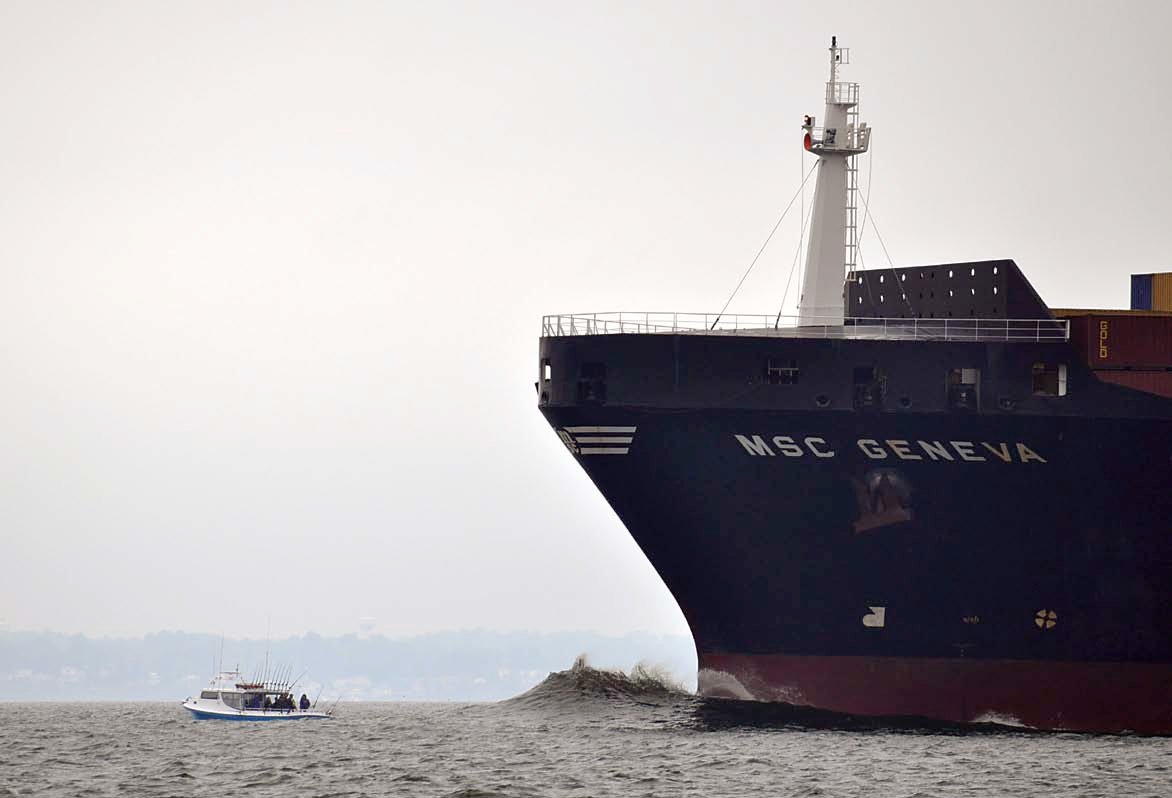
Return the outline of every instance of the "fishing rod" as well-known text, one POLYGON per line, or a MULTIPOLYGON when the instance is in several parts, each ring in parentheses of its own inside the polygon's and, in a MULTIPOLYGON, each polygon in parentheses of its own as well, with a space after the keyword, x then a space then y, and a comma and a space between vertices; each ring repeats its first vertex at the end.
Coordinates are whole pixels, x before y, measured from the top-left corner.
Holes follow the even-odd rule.
POLYGON ((306 668, 298 675, 297 679, 290 684, 290 688, 295 687, 305 675, 308 671, 308 668, 306 668))

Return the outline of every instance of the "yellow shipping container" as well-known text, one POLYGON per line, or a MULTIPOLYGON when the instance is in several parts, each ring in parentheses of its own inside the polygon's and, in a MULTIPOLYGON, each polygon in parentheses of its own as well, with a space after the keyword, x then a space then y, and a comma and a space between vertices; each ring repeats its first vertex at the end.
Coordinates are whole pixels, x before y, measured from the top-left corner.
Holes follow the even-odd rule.
POLYGON ((1152 276, 1152 310, 1165 311, 1172 311, 1172 273, 1159 273, 1152 276))

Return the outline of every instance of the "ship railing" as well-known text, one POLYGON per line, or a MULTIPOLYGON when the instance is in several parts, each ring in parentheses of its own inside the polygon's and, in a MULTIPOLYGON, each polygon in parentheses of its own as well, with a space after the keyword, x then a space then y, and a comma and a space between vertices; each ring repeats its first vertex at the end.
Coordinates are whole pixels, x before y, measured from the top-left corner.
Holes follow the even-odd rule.
POLYGON ((820 126, 810 128, 811 138, 811 148, 815 151, 822 150, 847 152, 852 151, 865 151, 869 144, 870 127, 851 125, 845 125, 840 129, 830 129, 820 126))
POLYGON ((1064 342, 1069 340, 1069 322, 1064 319, 885 318, 871 317, 848 317, 844 319, 829 319, 823 324, 796 317, 779 317, 774 314, 731 314, 664 312, 608 312, 546 315, 542 322, 542 337, 620 334, 695 334, 767 337, 1005 342, 1064 342))
POLYGON ((831 104, 857 104, 859 101, 859 84, 856 82, 849 83, 845 82, 836 81, 826 83, 826 103, 831 104))

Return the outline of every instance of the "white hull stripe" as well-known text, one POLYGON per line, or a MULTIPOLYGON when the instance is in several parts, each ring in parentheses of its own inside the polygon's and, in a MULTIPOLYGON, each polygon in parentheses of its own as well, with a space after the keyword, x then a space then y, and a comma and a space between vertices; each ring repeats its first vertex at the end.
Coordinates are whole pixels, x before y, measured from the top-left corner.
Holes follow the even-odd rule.
POLYGON ((625 447, 581 447, 579 451, 581 455, 627 454, 629 449, 625 447))
POLYGON ((564 428, 573 435, 595 433, 602 434, 632 434, 636 432, 636 426, 574 426, 564 428))
POLYGON ((633 440, 633 436, 583 436, 574 438, 578 444, 630 444, 633 440))

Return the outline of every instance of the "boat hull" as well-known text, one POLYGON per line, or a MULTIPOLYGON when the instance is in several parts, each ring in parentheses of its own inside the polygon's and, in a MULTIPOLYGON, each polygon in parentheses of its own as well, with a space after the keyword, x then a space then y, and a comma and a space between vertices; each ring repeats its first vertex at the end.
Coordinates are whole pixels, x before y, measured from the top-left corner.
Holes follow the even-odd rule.
POLYGON ((917 716, 961 723, 997 720, 1041 729, 1172 734, 1172 492, 1165 490, 1172 473, 1172 422, 1166 420, 924 414, 873 414, 740 410, 661 412, 645 408, 549 407, 544 414, 637 541, 679 603, 697 643, 701 695, 792 703, 853 714, 917 716), (611 453, 594 453, 578 440, 629 437, 611 453))
POLYGON ((1029 660, 823 656, 708 654, 699 655, 699 694, 712 698, 780 702, 854 715, 927 718, 960 724, 991 723, 1061 731, 1166 734, 1172 729, 1172 665, 1150 663, 1033 661, 1029 660))
POLYGON ((183 707, 189 711, 195 719, 202 720, 253 721, 261 722, 272 721, 287 721, 321 719, 325 719, 330 716, 326 713, 311 711, 291 711, 235 710, 230 708, 216 709, 198 708, 188 703, 184 703, 183 707))

